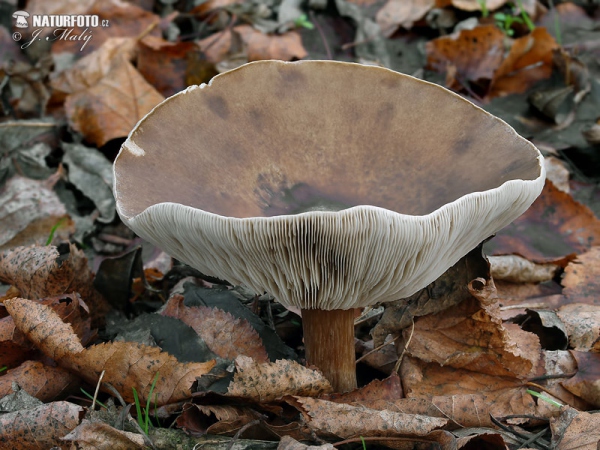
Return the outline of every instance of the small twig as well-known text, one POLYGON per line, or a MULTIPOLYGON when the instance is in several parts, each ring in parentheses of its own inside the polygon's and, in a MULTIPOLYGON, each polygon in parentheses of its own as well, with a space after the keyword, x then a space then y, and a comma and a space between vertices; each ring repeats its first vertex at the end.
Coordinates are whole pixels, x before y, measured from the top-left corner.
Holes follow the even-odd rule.
POLYGON ((530 378, 528 381, 530 382, 543 381, 551 379, 570 378, 576 375, 578 373, 576 372, 570 372, 572 373, 562 374, 544 375, 542 376, 530 378))
POLYGON ((94 411, 97 398, 99 391, 100 386, 105 373, 105 371, 104 369, 101 373, 97 383, 92 402, 91 409, 94 411))
MULTIPOLYGON (((530 436, 525 435, 503 424, 492 415, 490 414, 491 421, 497 426, 506 432, 514 436, 516 440, 518 440, 521 444, 528 440, 530 436)), ((540 442, 530 443, 543 450, 550 450, 548 446, 550 444, 546 440, 540 439, 540 442)))
POLYGON ((256 425, 260 424, 260 421, 261 420, 257 419, 250 422, 249 422, 240 428, 235 434, 229 442, 226 448, 226 450, 231 450, 236 441, 240 438, 241 434, 249 428, 256 425))
POLYGON ((549 427, 546 427, 543 429, 538 433, 534 435, 526 441, 521 444, 518 448, 522 448, 529 447, 529 445, 533 444, 540 438, 545 434, 548 432, 549 427))
POLYGON ((411 320, 411 331, 408 339, 401 354, 398 358, 398 360, 394 368, 394 373, 398 373, 402 360, 409 346, 413 336, 415 327, 414 322, 414 317, 412 317, 411 320))
POLYGON ((321 26, 320 25, 316 18, 316 16, 312 10, 309 10, 309 15, 312 22, 314 23, 317 30, 320 36, 326 51, 327 57, 330 60, 334 59, 333 58, 329 45, 321 26))

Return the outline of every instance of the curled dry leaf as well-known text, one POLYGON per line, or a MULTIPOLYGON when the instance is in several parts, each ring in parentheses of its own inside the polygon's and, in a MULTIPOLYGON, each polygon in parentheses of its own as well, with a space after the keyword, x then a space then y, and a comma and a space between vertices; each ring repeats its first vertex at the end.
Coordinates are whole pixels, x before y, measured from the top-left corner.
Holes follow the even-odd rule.
POLYGON ((150 110, 165 98, 144 79, 131 63, 122 56, 114 60, 108 73, 93 86, 85 90, 69 95, 64 104, 70 125, 77 131, 84 135, 86 139, 100 147, 110 140, 119 137, 126 137, 139 120, 145 116, 150 110))
POLYGON ((95 449, 108 448, 115 450, 124 450, 128 449, 133 450, 146 448, 144 440, 141 434, 118 430, 103 422, 94 422, 84 419, 75 429, 62 438, 63 441, 68 441, 76 443, 78 448, 91 448, 95 449))
POLYGON ((410 29, 413 25, 413 23, 423 18, 436 4, 436 0, 388 0, 384 6, 376 13, 376 21, 385 36, 389 37, 400 27, 410 29))
POLYGON ((425 436, 432 431, 443 427, 449 423, 447 419, 400 413, 389 410, 375 410, 363 407, 336 403, 319 399, 299 397, 294 397, 289 402, 303 414, 309 427, 320 434, 333 435, 343 438, 348 438, 356 436, 400 436, 404 435, 419 436, 425 436))
POLYGON ((562 268, 558 265, 554 264, 537 264, 517 255, 505 255, 501 256, 488 256, 492 276, 494 280, 502 280, 517 283, 538 283, 552 280, 557 273, 562 268))
POLYGON ((260 417, 258 413, 246 407, 226 405, 199 405, 188 403, 183 406, 183 411, 176 421, 177 427, 184 429, 187 433, 208 434, 232 434, 248 423, 260 417))
POLYGON ((223 358, 232 360, 241 355, 250 357, 257 362, 268 362, 267 352, 258 334, 245 319, 237 319, 229 313, 216 308, 204 307, 185 307, 184 302, 184 297, 180 295, 175 295, 168 302, 161 314, 179 319, 192 328, 203 340, 214 353, 223 358))
POLYGON ((77 249, 75 245, 71 244, 68 253, 60 254, 56 247, 51 246, 39 247, 35 246, 15 248, 0 255, 0 280, 17 288, 20 292, 22 297, 33 300, 75 292, 79 293, 85 304, 89 307, 93 322, 105 313, 108 309, 108 303, 93 287, 93 274, 88 267, 87 259, 82 251, 77 249))
POLYGON ((570 173, 565 163, 561 160, 553 156, 544 156, 544 166, 546 170, 546 176, 554 185, 559 190, 568 194, 570 193, 570 184, 569 186, 570 173))
POLYGON ((224 60, 228 54, 231 48, 233 38, 231 29, 229 28, 213 34, 197 42, 199 46, 208 61, 214 64, 216 64, 224 60))
POLYGON ((509 254, 516 253, 531 261, 540 262, 549 262, 575 253, 579 254, 600 243, 600 222, 588 207, 576 201, 569 195, 557 189, 548 179, 541 194, 526 212, 512 223, 497 233, 495 237, 485 245, 489 254, 509 254))
POLYGON ((590 351, 596 342, 600 337, 600 305, 595 305, 573 303, 562 306, 557 313, 566 328, 569 339, 570 346, 576 350, 581 351, 590 351))
POLYGON ((544 27, 537 27, 530 33, 513 41, 509 54, 504 59, 494 74, 492 80, 488 96, 491 98, 516 93, 523 93, 539 81, 550 77, 553 69, 553 51, 559 47, 554 39, 544 27))
POLYGON ((84 414, 84 409, 80 406, 64 401, 60 401, 39 406, 35 408, 0 415, 0 447, 13 450, 47 449, 64 445, 61 438, 77 426, 84 414))
POLYGON ((427 63, 427 68, 447 74, 446 86, 458 89, 469 81, 476 81, 480 79, 492 79, 495 71, 500 65, 503 59, 504 45, 504 34, 495 25, 483 25, 470 30, 462 30, 449 36, 440 37, 426 43, 427 63))
POLYGON ((257 363, 248 357, 240 356, 235 360, 236 366, 236 373, 233 380, 229 385, 227 395, 246 398, 258 402, 267 402, 279 399, 286 395, 296 395, 316 397, 332 391, 331 385, 319 371, 306 368, 294 361, 288 360, 279 360, 274 363, 257 363))
POLYGON ((48 402, 53 400, 60 396, 64 398, 65 394, 78 385, 80 378, 59 367, 48 366, 38 361, 26 361, 18 367, 7 371, 4 375, 0 377, 0 398, 12 393, 12 383, 16 382, 21 388, 29 394, 44 402, 48 402))
POLYGON ((290 31, 280 35, 268 35, 261 32, 248 25, 240 25, 233 28, 235 32, 239 34, 242 40, 247 47, 248 60, 252 61, 274 59, 288 61, 295 59, 301 59, 307 56, 308 54, 303 46, 300 35, 294 31, 290 31))

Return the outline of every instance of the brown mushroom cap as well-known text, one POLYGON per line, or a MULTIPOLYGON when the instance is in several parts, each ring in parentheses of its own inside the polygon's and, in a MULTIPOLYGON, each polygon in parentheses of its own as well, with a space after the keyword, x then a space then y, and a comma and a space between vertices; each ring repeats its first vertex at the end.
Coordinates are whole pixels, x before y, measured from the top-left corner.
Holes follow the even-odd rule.
POLYGON ((520 216, 540 193, 545 179, 542 158, 538 150, 504 122, 442 87, 382 68, 330 61, 277 62, 261 60, 215 77, 209 85, 194 86, 164 101, 139 122, 123 145, 115 163, 115 194, 119 215, 136 233, 202 272, 273 294, 283 305, 303 308, 344 309, 407 297, 433 281, 473 247, 520 216))

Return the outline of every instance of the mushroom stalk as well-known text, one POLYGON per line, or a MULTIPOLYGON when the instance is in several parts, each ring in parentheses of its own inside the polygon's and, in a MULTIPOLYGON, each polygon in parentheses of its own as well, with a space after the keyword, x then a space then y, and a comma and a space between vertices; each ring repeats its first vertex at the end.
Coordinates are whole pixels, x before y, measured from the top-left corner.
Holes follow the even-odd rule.
POLYGON ((326 378, 330 381, 335 392, 346 392, 357 388, 354 336, 354 309, 340 310, 302 309, 302 315, 305 349, 307 364, 315 366, 321 370, 326 378))

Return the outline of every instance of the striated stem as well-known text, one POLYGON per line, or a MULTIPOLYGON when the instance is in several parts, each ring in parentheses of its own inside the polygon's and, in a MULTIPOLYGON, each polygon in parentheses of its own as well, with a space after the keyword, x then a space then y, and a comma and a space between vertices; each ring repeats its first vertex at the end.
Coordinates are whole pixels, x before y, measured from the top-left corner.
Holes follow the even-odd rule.
POLYGON ((354 309, 344 310, 332 310, 302 309, 303 330, 307 364, 317 366, 331 383, 335 392, 346 392, 357 388, 355 360, 354 329, 354 309))

